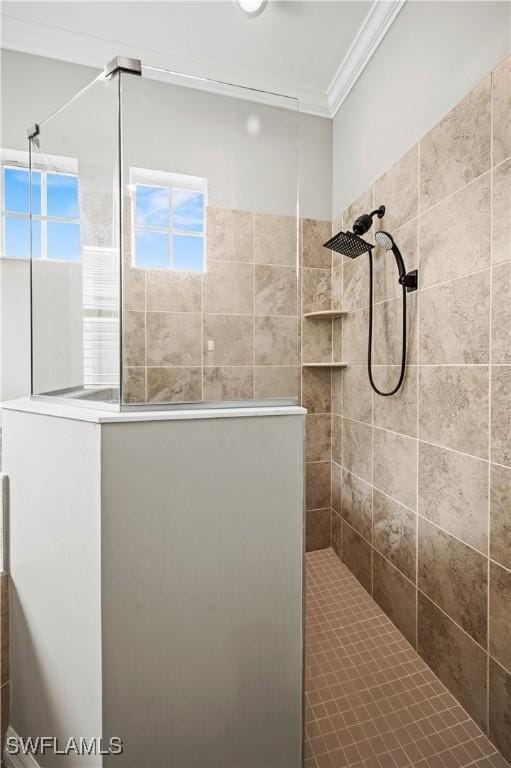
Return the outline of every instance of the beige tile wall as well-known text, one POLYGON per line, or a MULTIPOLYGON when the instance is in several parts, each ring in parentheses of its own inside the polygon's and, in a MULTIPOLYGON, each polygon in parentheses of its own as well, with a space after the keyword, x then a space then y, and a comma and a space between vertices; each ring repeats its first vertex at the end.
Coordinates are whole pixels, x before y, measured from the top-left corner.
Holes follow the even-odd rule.
MULTIPOLYGON (((332 543, 337 553, 500 749, 511 761, 511 62, 510 56, 345 212, 336 221, 333 228, 350 227, 357 214, 383 203, 388 207, 385 218, 377 225, 392 232, 402 251, 408 269, 419 267, 419 292, 410 296, 408 371, 403 389, 394 397, 382 398, 370 390, 366 368, 368 269, 366 257, 345 261, 333 271, 333 295, 342 297, 347 314, 342 321, 342 345, 349 368, 332 376, 332 526, 332 543)), ((388 389, 399 373, 401 302, 392 255, 375 250, 374 374, 377 384, 388 389)), ((327 503, 328 493, 316 491, 327 503)))
POLYGON ((207 214, 207 272, 203 274, 132 268, 130 264, 130 242, 125 242, 126 253, 124 319, 126 396, 129 401, 229 400, 279 398, 298 398, 300 393, 299 326, 297 247, 297 226, 295 217, 255 214, 249 211, 209 208, 207 214), (214 351, 208 351, 208 340, 214 341, 214 351))

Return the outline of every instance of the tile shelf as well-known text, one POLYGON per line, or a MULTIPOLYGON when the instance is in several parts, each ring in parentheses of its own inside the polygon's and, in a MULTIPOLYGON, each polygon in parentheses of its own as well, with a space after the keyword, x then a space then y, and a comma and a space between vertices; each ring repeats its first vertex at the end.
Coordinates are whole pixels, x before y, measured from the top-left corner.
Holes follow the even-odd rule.
POLYGON ((342 368, 347 367, 348 364, 345 362, 337 362, 318 362, 302 363, 302 367, 306 368, 310 368, 314 367, 319 368, 342 368))
POLYGON ((340 317, 344 314, 346 314, 346 312, 342 310, 327 310, 323 311, 318 311, 305 313, 303 316, 304 318, 317 319, 335 319, 340 317))

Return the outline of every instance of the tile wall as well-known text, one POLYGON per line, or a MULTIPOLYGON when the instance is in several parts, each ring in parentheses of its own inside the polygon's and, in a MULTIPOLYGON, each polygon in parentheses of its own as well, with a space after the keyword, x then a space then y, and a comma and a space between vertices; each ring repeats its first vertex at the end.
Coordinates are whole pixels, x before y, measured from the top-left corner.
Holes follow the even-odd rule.
MULTIPOLYGON (((207 272, 203 274, 126 267, 125 292, 125 353, 127 396, 130 401, 223 400, 300 397, 298 277, 297 262, 297 226, 295 217, 255 214, 249 211, 209 208, 207 215, 207 272)), ((129 245, 126 250, 129 263, 129 245)))
MULTIPOLYGON (((357 214, 385 203, 388 212, 378 226, 392 232, 402 252, 408 269, 419 268, 419 292, 409 295, 409 345, 407 378, 398 395, 386 398, 373 394, 367 379, 368 269, 366 257, 333 265, 332 294, 343 298, 342 350, 349 367, 332 375, 332 543, 337 553, 505 756, 511 761, 511 60, 510 56, 334 222, 334 229, 350 227, 357 214)), ((401 302, 393 257, 377 249, 375 253, 374 374, 379 387, 390 388, 399 375, 401 302)), ((330 492, 324 490, 325 507, 330 492)))

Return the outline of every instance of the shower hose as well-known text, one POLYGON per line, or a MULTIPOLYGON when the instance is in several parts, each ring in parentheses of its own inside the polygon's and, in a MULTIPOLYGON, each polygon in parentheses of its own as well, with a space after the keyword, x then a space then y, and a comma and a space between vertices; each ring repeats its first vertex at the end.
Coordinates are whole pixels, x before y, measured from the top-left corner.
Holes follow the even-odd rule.
POLYGON ((373 259, 372 252, 369 250, 369 321, 368 344, 368 375, 371 386, 376 393, 382 396, 390 396, 395 394, 402 385, 404 378, 406 366, 407 323, 407 290, 404 284, 402 286, 402 347, 401 368, 399 378, 395 387, 389 391, 382 391, 376 385, 373 378, 372 367, 372 348, 373 326, 373 259))

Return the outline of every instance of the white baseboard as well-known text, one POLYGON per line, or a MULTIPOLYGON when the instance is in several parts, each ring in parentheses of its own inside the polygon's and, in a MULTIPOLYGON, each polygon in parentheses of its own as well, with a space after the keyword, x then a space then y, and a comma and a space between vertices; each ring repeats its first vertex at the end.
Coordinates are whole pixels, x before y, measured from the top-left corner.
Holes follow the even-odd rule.
MULTIPOLYGON (((6 768, 41 768, 32 754, 10 754, 5 748, 3 757, 6 768)), ((17 739, 19 737, 10 725, 7 730, 6 739, 13 738, 17 739)))

